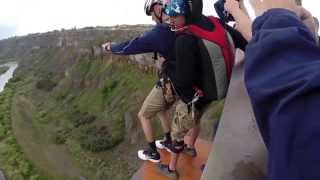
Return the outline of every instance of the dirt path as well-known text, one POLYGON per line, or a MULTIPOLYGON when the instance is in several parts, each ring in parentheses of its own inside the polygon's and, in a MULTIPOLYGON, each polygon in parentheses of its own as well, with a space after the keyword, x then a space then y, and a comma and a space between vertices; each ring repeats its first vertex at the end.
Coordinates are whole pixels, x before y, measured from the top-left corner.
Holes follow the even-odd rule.
POLYGON ((88 179, 83 176, 84 174, 70 155, 67 150, 64 146, 60 146, 50 143, 46 135, 42 133, 37 125, 34 124, 32 115, 34 111, 34 107, 28 100, 21 96, 16 95, 13 100, 12 123, 13 130, 19 144, 26 155, 35 165, 39 169, 49 176, 50 179, 60 179, 58 180, 67 179, 76 179, 83 180, 88 179))

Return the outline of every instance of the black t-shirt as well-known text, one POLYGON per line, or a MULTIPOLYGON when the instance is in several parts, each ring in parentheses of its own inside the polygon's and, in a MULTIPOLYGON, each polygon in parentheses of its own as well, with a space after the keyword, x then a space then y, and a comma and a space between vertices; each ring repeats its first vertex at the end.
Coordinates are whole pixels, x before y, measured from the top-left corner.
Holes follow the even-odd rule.
POLYGON ((206 48, 201 46, 202 40, 194 35, 188 34, 181 34, 177 35, 175 44, 176 64, 176 79, 173 85, 182 101, 186 103, 191 102, 194 96, 195 92, 194 87, 200 88, 200 89, 205 91, 206 96, 200 99, 196 104, 197 109, 201 109, 210 103, 213 99, 208 96, 211 92, 216 92, 216 88, 214 86, 214 79, 209 79, 210 83, 205 84, 207 88, 204 88, 203 79, 206 78, 213 78, 212 74, 208 75, 207 73, 214 73, 207 71, 206 67, 212 67, 210 57, 207 52, 206 48))

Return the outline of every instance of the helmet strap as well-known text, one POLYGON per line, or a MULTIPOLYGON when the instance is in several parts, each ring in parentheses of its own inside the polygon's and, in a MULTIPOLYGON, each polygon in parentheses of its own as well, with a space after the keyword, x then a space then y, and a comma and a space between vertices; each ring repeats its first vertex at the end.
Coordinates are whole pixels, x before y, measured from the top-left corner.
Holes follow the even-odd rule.
POLYGON ((155 12, 155 17, 156 17, 162 25, 163 22, 162 17, 162 13, 163 13, 161 10, 160 15, 161 16, 157 16, 155 12))
POLYGON ((171 26, 171 31, 176 32, 182 32, 187 29, 188 29, 188 26, 183 26, 178 28, 171 26))

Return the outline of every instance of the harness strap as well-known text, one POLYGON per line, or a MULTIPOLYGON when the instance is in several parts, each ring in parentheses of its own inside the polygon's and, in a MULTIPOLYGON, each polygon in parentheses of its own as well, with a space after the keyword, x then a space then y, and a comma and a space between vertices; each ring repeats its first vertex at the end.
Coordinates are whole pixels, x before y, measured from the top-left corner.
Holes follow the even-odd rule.
POLYGON ((195 93, 193 98, 188 104, 187 102, 188 112, 189 113, 191 112, 192 119, 195 119, 195 113, 197 110, 195 106, 195 104, 200 98, 204 96, 204 92, 197 87, 194 87, 195 93))

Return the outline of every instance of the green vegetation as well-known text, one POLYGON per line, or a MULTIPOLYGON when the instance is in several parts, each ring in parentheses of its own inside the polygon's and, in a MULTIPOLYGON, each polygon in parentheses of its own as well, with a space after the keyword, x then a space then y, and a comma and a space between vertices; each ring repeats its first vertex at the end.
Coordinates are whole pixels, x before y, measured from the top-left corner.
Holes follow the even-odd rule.
POLYGON ((99 152, 107 150, 113 147, 120 142, 121 138, 115 139, 112 137, 107 127, 102 125, 103 126, 90 126, 83 129, 79 138, 80 144, 83 149, 88 150, 92 152, 99 152))
POLYGON ((0 75, 5 73, 9 68, 8 66, 2 66, 4 67, 0 67, 0 75))
POLYGON ((41 79, 43 80, 39 80, 36 85, 37 88, 41 90, 50 91, 57 85, 49 79, 41 79))
POLYGON ((5 73, 9 68, 8 66, 4 66, 0 67, 0 75, 5 73))
MULTIPOLYGON (((25 75, 24 83, 21 83, 15 97, 14 109, 16 113, 14 126, 17 138, 34 142, 30 144, 22 142, 21 143, 29 157, 34 160, 36 165, 52 179, 74 179, 69 174, 63 174, 63 170, 55 165, 64 163, 59 157, 68 155, 72 162, 72 164, 78 168, 74 170, 77 174, 100 179, 106 179, 110 178, 121 179, 129 179, 138 167, 135 162, 129 163, 128 159, 133 158, 136 162, 135 155, 128 157, 128 154, 136 151, 138 144, 130 144, 130 138, 135 132, 132 134, 126 129, 124 116, 126 112, 132 112, 135 116, 145 96, 154 84, 155 77, 151 74, 147 74, 139 71, 137 67, 126 63, 127 60, 122 57, 117 57, 113 62, 107 59, 104 61, 82 59, 76 62, 69 70, 73 83, 65 78, 59 79, 52 73, 48 79, 48 74, 43 71, 46 67, 37 67, 37 77, 31 74, 25 75), (47 150, 51 152, 51 156, 57 156, 54 164, 45 158, 47 150), (49 147, 61 148, 67 150, 63 152, 59 151, 51 151, 49 147), (45 84, 49 81, 57 82, 55 86, 50 88, 45 84), (46 78, 47 82, 38 84, 46 78), (119 153, 125 150, 125 156, 119 153)), ((136 116, 133 120, 137 122, 136 116)))
POLYGON ((13 180, 17 179, 18 180, 22 179, 43 180, 48 179, 37 171, 29 160, 25 156, 17 142, 14 134, 11 127, 11 101, 15 90, 17 79, 12 79, 8 84, 4 90, 0 95, 0 164, 0 168, 4 170, 8 178, 13 180))

